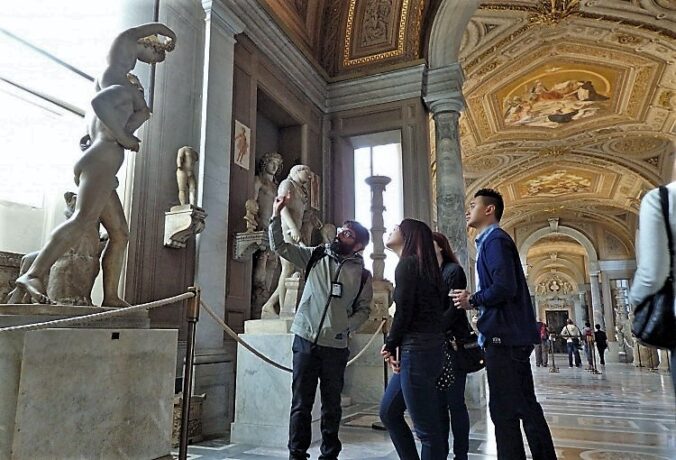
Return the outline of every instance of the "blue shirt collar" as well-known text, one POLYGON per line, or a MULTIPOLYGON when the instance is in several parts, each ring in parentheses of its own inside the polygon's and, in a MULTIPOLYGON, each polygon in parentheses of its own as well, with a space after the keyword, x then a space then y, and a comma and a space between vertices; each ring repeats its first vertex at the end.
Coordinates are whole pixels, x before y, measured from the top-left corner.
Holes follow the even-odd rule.
POLYGON ((477 236, 475 240, 476 246, 478 248, 480 248, 483 242, 488 236, 491 232, 497 228, 499 228, 499 224, 495 223, 483 229, 477 236))

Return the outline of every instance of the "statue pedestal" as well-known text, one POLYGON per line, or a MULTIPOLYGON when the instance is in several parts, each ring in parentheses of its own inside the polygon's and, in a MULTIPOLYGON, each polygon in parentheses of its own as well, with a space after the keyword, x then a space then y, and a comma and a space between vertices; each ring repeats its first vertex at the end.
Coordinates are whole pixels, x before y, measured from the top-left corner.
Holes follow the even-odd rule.
POLYGON ((285 279, 286 294, 283 300, 283 305, 280 306, 280 318, 293 318, 295 315, 296 309, 301 291, 303 286, 301 281, 300 274, 296 273, 290 277, 285 279))
MULTIPOLYGON (((96 327, 54 328, 35 331, 0 333, 0 458, 18 460, 44 458, 168 458, 171 451, 171 436, 177 336, 177 330, 161 330, 114 328, 98 323, 96 327)), ((103 310, 99 308, 31 305, 0 305, 0 327, 37 322, 84 313, 88 310, 103 310), (30 310, 51 309, 51 315, 30 310)), ((124 318, 115 318, 122 325, 124 318)))
POLYGON ((206 213, 203 209, 189 205, 180 205, 178 206, 172 206, 168 212, 165 212, 164 246, 175 248, 184 248, 190 238, 204 230, 205 226, 206 213))
MULTIPOLYGON (((292 374, 269 365, 242 347, 238 345, 237 356, 235 411, 234 421, 231 426, 231 442, 265 447, 286 448, 288 443, 292 374)), ((292 346, 294 335, 288 331, 292 321, 287 319, 277 320, 251 320, 245 322, 245 332, 239 336, 256 349, 274 361, 290 368, 292 367, 292 346)), ((318 390, 312 414, 312 442, 320 439, 319 421, 320 417, 319 392, 318 390)))

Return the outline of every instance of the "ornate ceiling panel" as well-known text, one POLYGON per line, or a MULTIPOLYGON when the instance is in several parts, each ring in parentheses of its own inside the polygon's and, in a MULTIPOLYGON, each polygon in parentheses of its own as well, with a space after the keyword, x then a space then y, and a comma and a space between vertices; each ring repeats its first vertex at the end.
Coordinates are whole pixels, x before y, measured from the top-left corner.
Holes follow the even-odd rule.
POLYGON ((674 28, 676 6, 673 2, 639 1, 514 0, 510 1, 486 1, 472 19, 464 35, 460 55, 466 79, 463 89, 468 108, 459 121, 467 197, 471 197, 481 187, 497 188, 504 194, 507 208, 502 224, 522 236, 521 228, 539 229, 553 216, 573 227, 603 228, 611 237, 603 239, 603 231, 590 230, 589 237, 610 256, 631 258, 639 203, 645 191, 660 183, 670 170, 676 132, 676 46, 674 28))

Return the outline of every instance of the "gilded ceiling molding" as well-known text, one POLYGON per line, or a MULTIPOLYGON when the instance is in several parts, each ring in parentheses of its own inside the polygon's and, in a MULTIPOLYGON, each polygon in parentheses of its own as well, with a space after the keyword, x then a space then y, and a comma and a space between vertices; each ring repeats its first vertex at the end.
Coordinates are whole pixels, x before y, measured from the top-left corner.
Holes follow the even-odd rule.
POLYGON ((343 52, 343 67, 348 68, 352 66, 372 63, 403 55, 405 48, 406 27, 409 14, 409 7, 411 0, 401 0, 401 8, 399 12, 399 20, 396 43, 396 48, 388 51, 357 58, 351 58, 353 40, 356 35, 354 30, 355 22, 355 16, 357 0, 349 0, 349 5, 344 47, 343 52))

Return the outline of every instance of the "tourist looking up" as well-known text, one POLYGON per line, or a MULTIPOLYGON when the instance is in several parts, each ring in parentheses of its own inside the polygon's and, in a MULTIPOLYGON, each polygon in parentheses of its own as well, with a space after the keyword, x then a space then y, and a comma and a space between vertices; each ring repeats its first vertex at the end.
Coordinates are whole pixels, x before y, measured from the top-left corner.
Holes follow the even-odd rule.
POLYGON ((442 368, 442 356, 443 338, 442 315, 445 294, 434 250, 431 230, 424 222, 405 218, 400 225, 395 226, 388 238, 386 246, 397 254, 400 259, 395 271, 395 283, 394 298, 396 310, 386 342, 381 351, 383 358, 388 362, 395 372, 388 384, 380 405, 380 418, 387 429, 400 459, 440 460, 446 458, 443 437, 439 419, 439 402, 435 384, 442 368), (421 456, 417 451, 412 433, 404 418, 405 409, 409 411, 417 436, 422 444, 421 456))
POLYGON ((522 422, 533 460, 552 460, 556 459, 550 431, 541 407, 536 398, 529 358, 539 338, 533 307, 518 251, 512 239, 499 225, 504 209, 503 197, 493 189, 482 189, 476 193, 466 214, 467 225, 477 231, 476 292, 472 294, 466 290, 454 290, 452 297, 456 307, 466 309, 479 309, 478 326, 480 343, 484 348, 490 398, 489 403, 490 414, 495 427, 498 456, 499 460, 518 460, 526 458, 521 429, 522 422))
POLYGON ((288 447, 291 460, 307 459, 312 436, 312 409, 319 379, 321 399, 321 459, 336 460, 342 448, 338 435, 342 413, 341 400, 345 370, 349 355, 348 334, 356 332, 368 318, 372 299, 372 281, 370 273, 364 269, 363 257, 359 254, 369 242, 369 232, 356 221, 346 221, 331 244, 314 248, 302 246, 286 241, 283 234, 280 214, 290 199, 289 195, 275 198, 269 229, 271 249, 298 268, 306 270, 306 281, 291 329, 295 335, 292 347, 293 357, 292 400, 290 414, 288 447))
MULTIPOLYGON (((470 419, 464 396, 466 383, 467 373, 457 365, 455 357, 457 352, 452 348, 448 348, 448 352, 451 358, 452 382, 449 388, 445 390, 440 390, 441 425, 447 454, 449 450, 448 446, 449 432, 453 432, 453 451, 455 460, 467 460, 469 448, 470 419)), ((457 344, 467 343, 471 337, 472 330, 465 312, 453 306, 448 295, 454 289, 464 289, 468 286, 466 276, 450 246, 448 239, 442 233, 434 232, 433 235, 436 257, 441 270, 444 296, 443 328, 447 340, 453 340, 457 344)))

